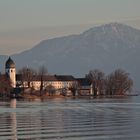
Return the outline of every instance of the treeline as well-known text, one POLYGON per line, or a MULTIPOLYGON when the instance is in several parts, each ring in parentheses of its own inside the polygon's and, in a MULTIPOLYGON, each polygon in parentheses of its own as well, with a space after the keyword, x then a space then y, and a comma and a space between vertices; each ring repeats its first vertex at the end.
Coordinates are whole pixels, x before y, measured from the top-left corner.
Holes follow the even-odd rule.
POLYGON ((94 70, 90 71, 88 75, 86 77, 88 78, 92 85, 93 90, 93 94, 96 96, 97 95, 123 95, 128 92, 131 92, 133 85, 133 81, 130 77, 129 73, 128 73, 125 71, 121 69, 118 69, 113 72, 110 74, 106 76, 104 72, 101 71, 96 69, 97 70, 94 70))
POLYGON ((51 91, 49 90, 53 88, 49 86, 47 88, 45 84, 45 79, 44 79, 48 72, 47 73, 47 68, 44 66, 40 66, 42 67, 39 67, 38 71, 35 70, 31 68, 25 67, 21 68, 18 72, 18 74, 20 77, 20 81, 17 80, 16 86, 17 88, 14 89, 11 85, 12 83, 9 77, 9 76, 0 73, 0 97, 5 98, 10 97, 12 92, 12 94, 15 92, 19 92, 18 89, 19 86, 19 88, 21 87, 20 93, 21 92, 28 88, 28 90, 29 88, 31 93, 34 89, 33 82, 37 76, 40 82, 40 86, 39 91, 40 95, 42 95, 44 91, 44 89, 49 91, 51 91))
POLYGON ((34 86, 33 81, 37 78, 39 80, 40 84, 39 90, 40 94, 40 96, 43 95, 45 89, 46 91, 50 86, 47 85, 45 79, 45 77, 48 73, 47 68, 44 66, 40 66, 42 67, 39 67, 38 71, 33 70, 35 69, 24 67, 21 69, 20 69, 18 73, 21 77, 20 76, 21 83, 20 83, 24 91, 25 88, 29 88, 32 90, 30 91, 31 93, 33 89, 34 91, 34 86))
MULTIPOLYGON (((123 95, 126 93, 131 91, 133 86, 133 81, 130 77, 129 73, 126 72, 126 71, 119 69, 118 69, 111 73, 112 74, 107 75, 103 72, 97 69, 93 70, 92 70, 87 74, 85 79, 88 79, 89 83, 90 81, 90 86, 92 89, 93 94, 94 96, 99 95, 123 95)), ((31 94, 34 89, 33 81, 37 78, 39 80, 40 84, 39 90, 40 96, 47 92, 52 95, 55 94, 55 90, 57 90, 52 85, 48 85, 45 78, 48 73, 47 70, 47 68, 43 66, 42 66, 36 71, 31 68, 24 67, 18 71, 18 73, 20 76, 20 81, 19 86, 17 82, 17 87, 22 87, 23 91, 25 90, 23 89, 30 89, 30 92, 31 94)), ((11 86, 11 81, 4 75, 0 75, 0 96, 9 96, 11 91, 13 91, 12 87, 11 86)), ((81 85, 77 82, 78 83, 74 82, 69 89, 72 93, 74 97, 78 91, 79 90, 81 85)))

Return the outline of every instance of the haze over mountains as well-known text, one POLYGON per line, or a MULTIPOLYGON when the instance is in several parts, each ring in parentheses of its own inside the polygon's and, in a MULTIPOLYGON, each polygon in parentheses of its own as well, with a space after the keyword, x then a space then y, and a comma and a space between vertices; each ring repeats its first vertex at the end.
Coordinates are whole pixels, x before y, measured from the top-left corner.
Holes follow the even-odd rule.
MULTIPOLYGON (((133 28, 129 26, 117 23, 112 23, 92 28, 78 35, 73 35, 57 38, 42 41, 37 45, 31 49, 18 54, 13 55, 12 57, 16 64, 17 69, 18 69, 24 66, 29 66, 37 69, 39 66, 44 65, 48 68, 49 73, 56 74, 71 74, 78 77, 87 74, 90 70, 95 69, 99 69, 105 72, 111 72, 115 69, 120 68, 124 69, 131 74, 131 77, 133 77, 137 89, 140 89, 139 85, 140 77, 139 71, 140 69, 139 61, 140 59, 140 30, 133 28)), ((5 59, 5 56, 0 56, 0 64, 2 64, 5 59)))

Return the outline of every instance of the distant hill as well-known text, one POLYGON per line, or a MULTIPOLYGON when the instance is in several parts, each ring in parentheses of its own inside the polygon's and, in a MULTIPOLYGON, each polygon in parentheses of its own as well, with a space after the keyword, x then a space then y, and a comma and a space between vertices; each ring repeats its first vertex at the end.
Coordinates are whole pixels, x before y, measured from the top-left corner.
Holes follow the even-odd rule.
POLYGON ((129 26, 117 23, 112 23, 92 28, 78 35, 73 35, 57 38, 46 40, 44 40, 37 45, 31 49, 18 54, 13 55, 12 57, 15 61, 18 69, 24 66, 30 66, 34 68, 38 68, 39 66, 44 65, 48 68, 49 73, 58 74, 72 74, 75 76, 79 76, 84 75, 89 72, 89 70, 97 68, 107 73, 112 71, 117 68, 122 68, 129 72, 134 79, 136 87, 139 87, 140 76, 139 72, 140 70, 140 66, 139 62, 140 58, 140 30, 133 28, 129 26))
POLYGON ((0 55, 0 73, 6 72, 5 71, 5 65, 6 59, 9 57, 5 55, 4 55, 0 55))

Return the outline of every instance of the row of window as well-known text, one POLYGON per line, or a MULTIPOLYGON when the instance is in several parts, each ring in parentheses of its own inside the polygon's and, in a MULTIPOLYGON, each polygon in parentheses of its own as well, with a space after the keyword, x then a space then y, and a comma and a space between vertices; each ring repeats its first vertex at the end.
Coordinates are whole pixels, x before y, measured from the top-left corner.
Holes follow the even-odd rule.
MULTIPOLYGON (((51 85, 58 89, 61 88, 67 88, 73 83, 71 82, 66 82, 68 83, 64 82, 65 83, 61 82, 48 82, 44 83, 44 85, 48 86, 46 85, 51 85)), ((39 82, 35 82, 31 83, 33 86, 38 87, 40 86, 40 82, 38 81, 39 82)), ((24 85, 26 86, 27 84, 25 81, 24 85)))
MULTIPOLYGON (((73 83, 69 82, 46 82, 45 84, 60 85, 71 85, 73 83)), ((40 84, 39 80, 38 82, 34 82, 34 83, 39 85, 40 84)))

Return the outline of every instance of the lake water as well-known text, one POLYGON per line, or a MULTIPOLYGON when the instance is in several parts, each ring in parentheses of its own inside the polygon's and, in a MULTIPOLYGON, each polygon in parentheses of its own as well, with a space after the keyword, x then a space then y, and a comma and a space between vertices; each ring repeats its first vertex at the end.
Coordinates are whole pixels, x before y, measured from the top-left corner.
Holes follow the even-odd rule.
POLYGON ((0 102, 0 140, 17 140, 21 139, 30 140, 38 140, 42 139, 51 140, 119 140, 140 140, 140 96, 133 97, 128 97, 120 99, 61 99, 57 98, 44 101, 32 101, 34 102, 20 101, 12 100, 8 102, 0 102))

